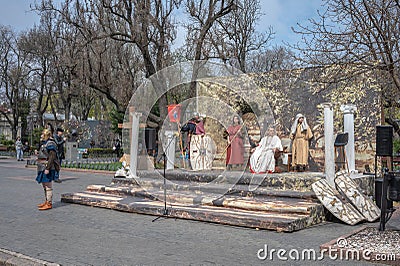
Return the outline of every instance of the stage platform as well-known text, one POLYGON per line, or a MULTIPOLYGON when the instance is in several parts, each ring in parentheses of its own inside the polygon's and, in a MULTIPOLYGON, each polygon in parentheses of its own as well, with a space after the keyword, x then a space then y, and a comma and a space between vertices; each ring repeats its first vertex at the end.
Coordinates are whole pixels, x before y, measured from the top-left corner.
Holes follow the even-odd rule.
MULTIPOLYGON (((167 213, 169 217, 196 220, 230 225, 289 232, 306 228, 325 221, 327 212, 323 206, 316 197, 311 188, 312 183, 324 177, 324 173, 304 172, 288 172, 262 175, 236 171, 215 171, 196 172, 184 170, 174 170, 166 171, 166 185, 164 190, 163 171, 140 171, 137 178, 113 178, 110 185, 90 185, 82 192, 63 194, 61 198, 63 202, 80 204, 148 215, 161 216, 167 213)), ((370 185, 369 177, 362 177, 358 181, 361 187, 370 185)))

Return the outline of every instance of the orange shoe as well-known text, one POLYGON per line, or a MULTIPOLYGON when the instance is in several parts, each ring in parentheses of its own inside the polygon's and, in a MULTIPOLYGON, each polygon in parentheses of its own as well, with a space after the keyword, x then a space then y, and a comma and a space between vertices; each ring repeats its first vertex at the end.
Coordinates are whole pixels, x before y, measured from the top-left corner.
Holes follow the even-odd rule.
POLYGON ((47 201, 44 202, 40 204, 37 204, 38 209, 39 208, 42 207, 46 205, 47 201))
POLYGON ((52 209, 52 203, 47 201, 46 201, 44 206, 38 208, 38 210, 47 210, 52 209))

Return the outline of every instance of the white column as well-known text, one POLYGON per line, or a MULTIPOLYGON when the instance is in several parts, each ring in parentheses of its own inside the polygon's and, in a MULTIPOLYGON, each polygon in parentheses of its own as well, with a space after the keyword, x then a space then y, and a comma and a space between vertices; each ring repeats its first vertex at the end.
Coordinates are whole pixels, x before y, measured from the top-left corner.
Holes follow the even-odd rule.
POLYGON ((335 168, 334 147, 334 136, 333 115, 333 111, 332 104, 328 103, 324 103, 324 128, 325 150, 325 173, 327 181, 334 187, 335 168))
POLYGON ((348 143, 345 147, 345 150, 348 163, 349 172, 351 173, 355 173, 357 172, 355 168, 355 149, 354 128, 354 113, 357 109, 355 105, 351 104, 341 105, 340 109, 344 114, 344 132, 348 132, 348 143))
POLYGON ((175 137, 175 131, 167 130, 165 131, 166 141, 166 142, 164 147, 166 156, 167 166, 166 164, 166 169, 169 170, 174 169, 175 153, 176 138, 175 137))
POLYGON ((141 114, 133 111, 132 112, 131 110, 130 115, 132 126, 131 136, 130 149, 130 172, 129 176, 130 178, 137 177, 137 170, 138 152, 139 132, 139 121, 141 114))

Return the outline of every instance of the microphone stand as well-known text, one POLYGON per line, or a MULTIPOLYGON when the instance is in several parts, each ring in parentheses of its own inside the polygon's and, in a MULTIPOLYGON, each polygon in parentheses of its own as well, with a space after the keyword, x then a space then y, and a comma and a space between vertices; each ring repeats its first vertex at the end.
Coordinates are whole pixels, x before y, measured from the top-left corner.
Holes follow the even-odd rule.
POLYGON ((160 215, 156 218, 151 221, 154 222, 160 218, 162 217, 166 217, 170 214, 168 209, 167 208, 167 200, 166 181, 166 167, 167 161, 166 150, 167 150, 174 139, 175 137, 175 135, 173 135, 171 139, 169 141, 166 147, 163 152, 162 157, 157 161, 160 162, 162 158, 164 163, 163 170, 163 181, 164 199, 164 209, 162 215, 160 215))

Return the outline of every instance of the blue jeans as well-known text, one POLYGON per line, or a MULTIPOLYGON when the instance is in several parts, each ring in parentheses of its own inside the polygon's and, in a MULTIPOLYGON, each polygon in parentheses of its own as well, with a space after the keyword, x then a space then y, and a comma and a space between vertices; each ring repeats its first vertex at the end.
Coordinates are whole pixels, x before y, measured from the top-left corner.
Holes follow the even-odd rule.
POLYGON ((21 149, 16 149, 17 155, 17 160, 22 160, 23 158, 23 150, 21 149))

